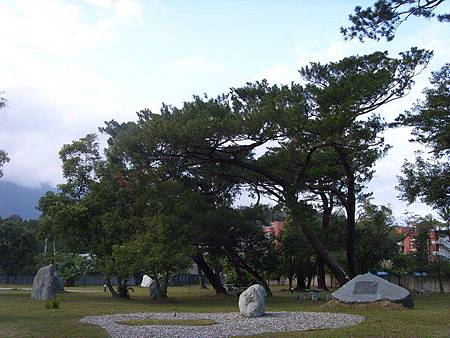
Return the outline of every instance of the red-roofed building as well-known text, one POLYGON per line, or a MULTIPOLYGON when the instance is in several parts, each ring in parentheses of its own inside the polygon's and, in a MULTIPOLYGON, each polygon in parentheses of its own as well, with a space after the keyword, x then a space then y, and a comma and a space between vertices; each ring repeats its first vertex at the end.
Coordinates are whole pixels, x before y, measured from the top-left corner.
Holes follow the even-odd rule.
MULTIPOLYGON (((450 258, 449 251, 450 246, 449 244, 450 236, 445 236, 439 237, 439 233, 435 230, 431 229, 428 235, 428 252, 431 259, 438 254, 448 259, 450 258)), ((398 243, 400 247, 400 252, 407 254, 412 254, 417 251, 415 243, 417 236, 417 232, 416 227, 413 226, 409 227, 398 227, 397 230, 399 233, 405 236, 402 241, 398 243)))
POLYGON ((271 226, 267 226, 263 228, 263 229, 265 233, 270 233, 274 235, 277 239, 279 237, 282 230, 285 224, 285 221, 273 221, 271 224, 271 226))

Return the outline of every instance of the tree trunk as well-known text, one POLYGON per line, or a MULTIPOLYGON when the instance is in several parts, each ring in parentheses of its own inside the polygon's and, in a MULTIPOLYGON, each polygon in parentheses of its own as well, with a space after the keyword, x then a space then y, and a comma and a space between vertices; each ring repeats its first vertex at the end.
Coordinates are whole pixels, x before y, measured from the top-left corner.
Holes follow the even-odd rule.
POLYGON ((119 297, 129 299, 128 288, 128 280, 126 279, 122 280, 121 278, 118 278, 118 289, 117 294, 119 297))
POLYGON ((227 294, 226 290, 225 289, 220 280, 209 266, 205 260, 202 254, 199 254, 195 256, 194 255, 193 259, 197 266, 201 269, 203 273, 209 281, 212 286, 217 294, 227 294))
POLYGON ((309 275, 307 278, 307 283, 306 288, 309 289, 311 288, 312 278, 313 280, 313 275, 309 275))
POLYGON ((238 281, 238 285, 239 287, 243 287, 246 285, 244 285, 245 283, 243 273, 240 267, 232 260, 232 263, 236 273, 238 281))
POLYGON ((343 285, 349 280, 345 272, 339 265, 336 261, 330 254, 327 249, 319 239, 309 227, 305 223, 301 221, 301 216, 296 206, 287 206, 291 209, 292 218, 292 222, 293 226, 302 230, 306 237, 313 247, 317 254, 329 268, 336 278, 341 285, 343 285))
POLYGON ((347 230, 346 247, 348 270, 350 278, 356 277, 356 267, 355 244, 355 229, 356 225, 355 216, 355 195, 351 196, 348 196, 347 200, 347 204, 345 208, 347 213, 347 230))
MULTIPOLYGON (((320 194, 322 201, 323 212, 322 217, 322 233, 326 235, 330 225, 332 211, 334 206, 333 200, 333 196, 330 192, 330 199, 325 192, 321 192, 320 194)), ((317 280, 319 289, 328 290, 326 283, 325 270, 325 265, 322 259, 319 256, 317 259, 317 280)))
POLYGON ((323 259, 318 258, 317 278, 317 280, 319 289, 326 290, 328 291, 327 285, 326 285, 325 266, 322 260, 323 259))
POLYGON ((347 223, 346 246, 346 250, 348 270, 350 278, 354 278, 356 275, 356 268, 355 245, 355 237, 356 219, 355 221, 356 205, 355 178, 353 169, 351 164, 347 157, 347 155, 344 150, 340 147, 334 147, 339 156, 341 162, 344 168, 346 174, 347 188, 347 194, 345 203, 345 207, 347 215, 347 223))
POLYGON ((164 279, 163 284, 162 286, 157 273, 154 273, 154 282, 156 286, 157 292, 157 294, 155 294, 149 287, 149 293, 152 298, 153 299, 158 298, 162 299, 163 298, 167 298, 167 285, 165 281, 166 277, 165 275, 164 279))
POLYGON ((298 271, 297 273, 296 271, 297 284, 295 290, 300 291, 306 289, 305 278, 304 274, 302 272, 298 271))
POLYGON ((442 276, 441 275, 440 270, 438 270, 438 280, 440 289, 440 293, 445 293, 443 286, 442 276))
POLYGON ((168 298, 168 294, 167 291, 170 278, 170 274, 169 273, 165 273, 164 277, 163 284, 164 285, 160 286, 161 292, 161 298, 168 298))
POLYGON ((199 285, 199 289, 208 289, 208 288, 205 283, 204 276, 202 272, 202 271, 198 265, 197 264, 198 279, 199 285))
POLYGON ((290 291, 294 290, 292 288, 293 284, 292 286, 293 279, 292 275, 289 275, 288 278, 289 287, 289 291, 290 291))
POLYGON ((105 275, 107 276, 104 276, 104 280, 105 284, 113 297, 118 297, 118 295, 117 293, 114 289, 112 285, 110 276, 109 275, 105 275))
POLYGON ((221 280, 221 276, 222 268, 218 259, 214 256, 211 257, 211 262, 213 266, 213 270, 215 275, 218 280, 221 280))
POLYGON ((272 294, 271 290, 269 286, 263 277, 259 274, 257 270, 251 267, 237 254, 231 249, 227 249, 223 248, 223 250, 225 254, 230 260, 233 264, 236 264, 243 269, 249 272, 258 282, 265 289, 267 297, 268 296, 272 296, 272 294))
POLYGON ((438 255, 437 258, 437 273, 439 285, 440 291, 440 293, 445 293, 443 285, 442 277, 441 272, 441 259, 438 255))

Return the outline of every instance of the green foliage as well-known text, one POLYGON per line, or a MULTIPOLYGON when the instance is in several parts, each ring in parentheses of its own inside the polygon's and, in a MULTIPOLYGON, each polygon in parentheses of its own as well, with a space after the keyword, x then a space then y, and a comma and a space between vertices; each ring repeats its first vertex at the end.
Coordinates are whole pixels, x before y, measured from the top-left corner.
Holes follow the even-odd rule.
POLYGON ((413 109, 399 116, 396 120, 403 125, 413 127, 412 135, 414 136, 413 141, 423 144, 432 150, 433 156, 437 158, 448 157, 450 154, 450 124, 449 120, 450 108, 450 64, 446 63, 439 71, 432 72, 430 80, 431 88, 424 88, 425 99, 421 102, 415 104, 413 109))
POLYGON ((34 274, 36 260, 39 250, 40 243, 37 238, 38 224, 34 221, 25 221, 17 216, 12 216, 4 219, 0 218, 0 270, 7 275, 15 275, 20 272, 27 273, 33 272, 34 274))
MULTIPOLYGON (((94 257, 87 256, 83 256, 76 254, 57 252, 56 257, 51 257, 52 261, 55 260, 54 264, 59 275, 65 282, 66 286, 73 286, 76 280, 80 278, 84 277, 89 274, 93 274, 97 272, 96 264, 94 257)), ((49 264, 52 262, 46 262, 49 264)))
POLYGON ((136 198, 123 183, 120 169, 110 163, 106 164, 99 156, 98 145, 95 135, 89 135, 84 138, 64 146, 60 153, 63 164, 63 171, 67 182, 59 186, 60 190, 58 193, 48 192, 39 202, 39 208, 43 213, 40 219, 42 226, 42 236, 58 240, 64 247, 64 251, 76 253, 88 253, 96 259, 97 268, 103 273, 107 275, 114 272, 114 268, 111 264, 112 247, 130 240, 137 229, 141 224, 138 217, 142 211, 136 209, 136 205, 142 201, 136 198))
POLYGON ((222 273, 226 275, 226 284, 230 284, 234 286, 238 286, 242 285, 242 287, 249 286, 257 283, 257 281, 251 274, 244 270, 240 270, 240 275, 238 275, 234 267, 228 259, 223 259, 219 262, 222 269, 222 273))
POLYGON ((423 144, 431 149, 431 155, 426 158, 420 155, 416 157, 415 162, 406 160, 402 168, 403 177, 399 177, 399 185, 397 189, 401 192, 400 197, 410 203, 419 200, 431 206, 443 215, 447 215, 446 220, 450 212, 448 190, 450 183, 449 161, 450 151, 450 65, 446 64, 440 71, 433 73, 431 80, 432 88, 424 89, 425 101, 416 104, 412 110, 399 117, 397 125, 413 126, 413 141, 423 144))
POLYGON ((8 162, 10 161, 10 159, 5 151, 0 149, 0 177, 4 176, 3 175, 3 165, 8 162))
MULTIPOLYGON (((279 265, 279 272, 282 276, 286 276, 290 279, 296 276, 298 284, 297 287, 303 288, 305 285, 305 281, 306 277, 311 277, 316 271, 317 255, 316 255, 312 246, 304 235, 292 226, 291 220, 288 220, 285 225, 279 239, 279 244, 278 251, 280 264, 279 265)), ((308 207, 304 207, 302 216, 309 225, 317 232, 319 232, 319 219, 314 211, 308 207)))
POLYGON ((398 254, 398 247, 397 243, 401 238, 394 226, 394 218, 391 210, 387 207, 374 205, 368 201, 363 204, 363 209, 358 218, 356 230, 357 238, 356 242, 358 269, 361 274, 371 271, 375 271, 386 268, 381 265, 385 260, 390 260, 398 254))
POLYGON ((59 309, 60 304, 60 300, 57 298, 53 298, 51 299, 47 299, 45 303, 45 308, 47 309, 54 310, 59 309))
POLYGON ((450 173, 448 169, 449 163, 444 161, 438 162, 427 161, 419 155, 413 163, 406 160, 402 167, 402 172, 403 176, 398 176, 399 184, 397 188, 400 192, 400 197, 410 203, 419 200, 431 206, 435 209, 445 214, 449 212, 449 199, 447 190, 450 185, 450 173))
MULTIPOLYGON (((4 164, 10 161, 10 158, 9 158, 7 153, 4 150, 0 149, 0 179, 3 175, 3 168, 4 164)), ((6 106, 6 99, 0 96, 0 105, 0 109, 6 106)), ((1 96, 2 92, 0 92, 0 94, 1 96)))
POLYGON ((399 254, 395 255, 388 260, 389 264, 383 266, 383 270, 399 276, 409 274, 417 271, 416 267, 416 263, 415 259, 413 255, 409 255, 399 253, 399 254))
POLYGON ((364 9, 360 6, 355 7, 355 14, 348 16, 352 26, 345 28, 341 26, 341 33, 348 39, 358 38, 361 42, 367 39, 379 40, 384 37, 387 41, 391 41, 395 36, 396 31, 399 26, 411 16, 422 17, 429 19, 436 17, 439 22, 450 22, 450 13, 446 13, 436 14, 436 10, 439 6, 444 4, 444 0, 429 0, 425 1, 415 0, 376 0, 373 5, 364 9))
POLYGON ((63 192, 75 199, 79 199, 87 193, 92 187, 93 182, 98 178, 100 168, 102 163, 99 151, 99 146, 96 134, 89 134, 79 140, 74 141, 70 144, 65 144, 59 153, 62 164, 63 175, 67 182, 59 187, 63 192))
POLYGON ((424 217, 416 216, 411 217, 409 221, 416 229, 416 234, 414 246, 415 246, 416 250, 413 255, 415 260, 415 267, 416 271, 425 272, 430 271, 433 259, 432 254, 429 247, 429 242, 430 240, 429 235, 430 231, 442 226, 442 223, 438 222, 433 216, 429 215, 424 217))

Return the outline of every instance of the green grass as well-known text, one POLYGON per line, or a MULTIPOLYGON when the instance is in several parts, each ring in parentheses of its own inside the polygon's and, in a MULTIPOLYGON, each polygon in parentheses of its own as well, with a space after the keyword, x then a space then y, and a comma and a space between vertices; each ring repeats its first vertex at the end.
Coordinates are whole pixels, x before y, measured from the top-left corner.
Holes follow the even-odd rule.
POLYGON ((218 323, 214 321, 206 319, 152 319, 142 319, 140 320, 129 320, 121 321, 118 323, 130 326, 158 325, 184 326, 206 326, 216 324, 218 323))
MULTIPOLYGON (((45 301, 30 300, 30 291, 17 290, 11 291, 0 291, 0 337, 106 337, 105 331, 98 326, 82 324, 78 321, 83 317, 89 315, 129 313, 136 312, 238 312, 237 297, 214 296, 210 290, 199 290, 195 286, 190 289, 186 287, 169 287, 170 300, 149 300, 147 289, 136 287, 131 300, 113 298, 100 287, 73 288, 85 291, 81 293, 65 293, 58 296, 60 303, 59 309, 52 311, 45 309, 45 301)), ((273 297, 267 299, 266 306, 267 311, 314 311, 343 312, 363 315, 367 320, 356 326, 340 329, 277 334, 276 337, 450 337, 450 295, 433 294, 426 296, 418 296, 414 298, 415 306, 413 310, 406 309, 384 308, 370 306, 355 308, 345 306, 327 307, 324 301, 297 301, 294 295, 276 288, 273 297)), ((1 284, 0 287, 10 287, 1 284)), ((266 337, 274 337, 270 334, 266 337)))

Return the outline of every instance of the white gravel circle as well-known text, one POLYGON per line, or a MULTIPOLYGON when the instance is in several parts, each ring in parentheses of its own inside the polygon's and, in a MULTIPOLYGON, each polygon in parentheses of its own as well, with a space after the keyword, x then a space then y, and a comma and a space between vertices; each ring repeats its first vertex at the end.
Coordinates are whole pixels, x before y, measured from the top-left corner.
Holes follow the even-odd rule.
POLYGON ((267 312, 264 317, 252 318, 243 317, 238 313, 140 313, 91 316, 82 318, 80 322, 98 325, 105 329, 111 337, 144 337, 165 338, 169 337, 196 338, 225 337, 254 335, 263 333, 267 333, 321 329, 340 328, 355 325, 363 321, 365 317, 341 313, 309 312, 267 312), (151 325, 139 326, 131 326, 119 324, 120 321, 134 319, 208 319, 217 322, 217 324, 202 326, 151 325))

